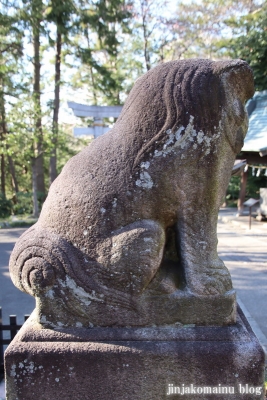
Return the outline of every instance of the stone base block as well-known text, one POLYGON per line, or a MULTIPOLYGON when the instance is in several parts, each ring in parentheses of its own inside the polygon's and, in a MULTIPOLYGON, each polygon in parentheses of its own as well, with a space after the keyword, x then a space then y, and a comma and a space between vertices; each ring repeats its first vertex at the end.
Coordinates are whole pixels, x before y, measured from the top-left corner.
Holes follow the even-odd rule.
POLYGON ((240 309, 236 325, 225 327, 214 327, 174 326, 143 328, 75 328, 51 330, 45 329, 35 322, 34 313, 24 325, 7 350, 5 356, 7 400, 87 400, 115 400, 212 399, 216 400, 243 399, 263 399, 264 365, 264 353, 240 309))

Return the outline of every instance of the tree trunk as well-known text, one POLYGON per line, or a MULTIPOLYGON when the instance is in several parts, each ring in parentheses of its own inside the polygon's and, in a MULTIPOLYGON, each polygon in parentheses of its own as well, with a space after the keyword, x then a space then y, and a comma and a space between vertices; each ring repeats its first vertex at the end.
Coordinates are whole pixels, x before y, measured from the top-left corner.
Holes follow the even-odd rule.
POLYGON ((1 191, 4 197, 6 197, 5 184, 5 159, 4 154, 1 154, 1 191))
POLYGON ((32 182, 33 200, 33 216, 36 218, 38 218, 39 214, 39 210, 37 192, 37 170, 36 163, 37 159, 33 157, 32 162, 32 182))
POLYGON ((241 184, 239 196, 238 203, 238 215, 242 215, 243 211, 243 204, 245 201, 246 191, 247 179, 248 175, 248 171, 242 171, 241 176, 241 184))
POLYGON ((148 29, 147 16, 148 10, 146 10, 146 8, 148 9, 148 2, 146 1, 140 3, 141 7, 142 28, 143 32, 144 48, 144 55, 146 67, 146 68, 148 72, 151 68, 150 56, 149 52, 148 43, 149 36, 148 29))
POLYGON ((15 193, 17 193, 19 192, 18 181, 17 181, 15 168, 13 160, 11 156, 8 156, 9 170, 11 175, 13 191, 14 189, 15 193))
POLYGON ((50 159, 50 185, 56 179, 57 175, 57 153, 58 131, 58 119, 60 103, 60 78, 61 56, 62 40, 62 36, 59 30, 59 27, 57 27, 56 55, 55 66, 55 77, 54 100, 53 124, 52 129, 52 149, 50 159))
MULTIPOLYGON (((91 64, 89 68, 90 71, 91 83, 93 95, 94 103, 94 105, 97 105, 97 101, 96 88, 94 76, 94 74, 93 69, 91 64)), ((90 48, 90 44, 88 32, 87 30, 85 34, 86 35, 87 43, 88 48, 90 48)))
MULTIPOLYGON (((34 73, 33 94, 35 107, 34 114, 35 112, 35 144, 34 149, 36 161, 35 160, 36 186, 36 190, 43 196, 45 196, 45 190, 43 152, 43 134, 42 129, 41 106, 40 77, 40 71, 41 67, 40 58, 40 32, 41 22, 40 17, 35 15, 33 26, 33 41, 34 55, 33 59, 34 73)), ((32 2, 32 13, 40 13, 40 6, 43 3, 39 1, 32 2)))
POLYGON ((143 29, 144 47, 144 55, 146 66, 147 71, 149 71, 151 69, 150 56, 148 46, 148 42, 147 29, 145 19, 143 16, 143 29))
POLYGON ((0 170, 1 168, 1 191, 4 197, 6 197, 6 191, 5 162, 5 154, 4 152, 6 148, 6 144, 5 146, 4 141, 6 138, 6 132, 5 111, 5 103, 4 96, 3 81, 3 77, 1 80, 0 105, 1 109, 0 110, 0 115, 1 119, 0 126, 0 137, 2 150, 1 159, 0 164, 1 162, 0 170))

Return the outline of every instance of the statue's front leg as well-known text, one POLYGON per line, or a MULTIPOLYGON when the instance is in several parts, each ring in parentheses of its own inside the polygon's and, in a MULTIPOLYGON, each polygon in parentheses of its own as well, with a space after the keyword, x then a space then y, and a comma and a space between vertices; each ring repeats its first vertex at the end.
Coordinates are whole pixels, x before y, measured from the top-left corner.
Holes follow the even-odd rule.
POLYGON ((177 224, 178 226, 178 247, 180 254, 180 258, 186 282, 186 286, 192 293, 200 295, 213 295, 224 294, 232 289, 232 283, 230 274, 223 262, 218 256, 217 251, 217 212, 211 213, 202 209, 196 210, 190 215, 185 215, 180 218, 177 224))

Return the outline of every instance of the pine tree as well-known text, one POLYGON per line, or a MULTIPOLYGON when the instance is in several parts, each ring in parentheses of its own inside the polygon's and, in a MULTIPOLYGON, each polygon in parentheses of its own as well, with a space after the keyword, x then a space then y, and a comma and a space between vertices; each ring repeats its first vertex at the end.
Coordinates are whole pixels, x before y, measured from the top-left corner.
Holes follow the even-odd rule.
POLYGON ((0 132, 1 150, 0 154, 1 162, 1 191, 4 198, 6 195, 6 185, 7 165, 12 178, 13 190, 18 193, 18 185, 13 160, 9 152, 7 137, 8 133, 6 113, 7 100, 7 96, 16 96, 16 85, 12 79, 17 72, 18 69, 17 62, 22 53, 22 41, 21 43, 22 36, 19 30, 14 26, 17 21, 17 15, 12 16, 7 14, 2 6, 0 14, 0 132))
POLYGON ((75 77, 76 85, 90 84, 92 95, 92 104, 98 104, 104 103, 111 104, 121 104, 120 94, 122 90, 122 86, 125 76, 121 69, 121 60, 119 51, 121 46, 122 35, 130 31, 127 24, 130 14, 127 5, 124 0, 97 0, 99 1, 85 2, 80 1, 80 5, 78 17, 76 21, 76 35, 74 39, 74 46, 75 48, 73 56, 79 59, 82 65, 75 77))
POLYGON ((42 201, 44 200, 46 193, 44 167, 44 146, 42 120, 41 91, 41 61, 42 57, 41 50, 41 38, 44 32, 43 22, 44 18, 44 5, 43 0, 23 0, 23 5, 20 9, 21 24, 24 28, 25 33, 31 42, 33 51, 32 61, 33 69, 33 79, 32 96, 34 105, 34 109, 32 111, 34 118, 34 140, 32 144, 32 184, 33 194, 34 216, 38 216, 39 212, 38 199, 42 201))
POLYGON ((52 24, 52 26, 56 28, 56 38, 53 40, 49 35, 50 43, 55 46, 55 68, 54 91, 53 111, 52 128, 52 145, 50 159, 50 166, 49 170, 50 178, 50 184, 54 181, 57 175, 57 151, 58 129, 58 121, 60 102, 61 69, 62 55, 62 46, 67 43, 69 43, 69 38, 72 28, 72 17, 76 10, 72 0, 67 0, 63 2, 59 0, 51 0, 48 5, 46 12, 46 20, 52 24))

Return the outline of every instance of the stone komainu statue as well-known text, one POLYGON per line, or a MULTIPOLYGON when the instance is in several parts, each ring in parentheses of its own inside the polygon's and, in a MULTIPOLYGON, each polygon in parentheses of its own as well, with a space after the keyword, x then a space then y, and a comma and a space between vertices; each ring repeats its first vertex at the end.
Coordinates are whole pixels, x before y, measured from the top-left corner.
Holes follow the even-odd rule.
POLYGON ((69 161, 51 187, 38 222, 23 235, 15 246, 10 262, 12 280, 17 287, 37 298, 36 319, 47 327, 74 326, 147 326, 179 323, 186 324, 229 324, 235 322, 235 297, 229 273, 217 254, 217 237, 216 232, 218 212, 226 190, 236 155, 242 148, 248 122, 244 104, 254 93, 252 72, 246 63, 240 60, 223 62, 196 59, 162 63, 137 80, 113 129, 95 141, 69 161))

